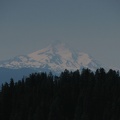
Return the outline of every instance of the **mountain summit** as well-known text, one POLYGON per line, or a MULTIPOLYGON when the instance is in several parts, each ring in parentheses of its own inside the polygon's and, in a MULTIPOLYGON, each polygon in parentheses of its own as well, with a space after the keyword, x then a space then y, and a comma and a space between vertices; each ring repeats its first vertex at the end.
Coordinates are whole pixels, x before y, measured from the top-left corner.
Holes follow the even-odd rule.
POLYGON ((24 55, 18 56, 12 59, 0 62, 0 67, 16 69, 23 68, 30 68, 39 69, 41 71, 49 71, 60 72, 66 69, 74 71, 72 70, 75 70, 84 68, 88 68, 92 70, 93 71, 97 70, 96 69, 101 67, 101 65, 97 62, 92 57, 85 53, 76 51, 72 49, 65 44, 61 43, 57 44, 52 44, 47 47, 32 53, 28 54, 29 55, 24 55))

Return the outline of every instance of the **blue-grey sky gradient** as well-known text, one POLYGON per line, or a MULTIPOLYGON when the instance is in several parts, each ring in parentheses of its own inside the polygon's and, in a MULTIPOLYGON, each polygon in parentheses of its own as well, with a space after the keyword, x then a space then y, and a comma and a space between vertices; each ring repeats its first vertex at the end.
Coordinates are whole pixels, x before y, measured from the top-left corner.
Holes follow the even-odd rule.
POLYGON ((45 47, 53 41, 59 40, 60 41, 69 43, 73 47, 80 49, 80 51, 85 52, 91 55, 102 63, 106 65, 120 68, 120 10, 120 1, 118 0, 61 0, 0 0, 0 60, 3 60, 11 58, 17 55, 27 54, 45 47))

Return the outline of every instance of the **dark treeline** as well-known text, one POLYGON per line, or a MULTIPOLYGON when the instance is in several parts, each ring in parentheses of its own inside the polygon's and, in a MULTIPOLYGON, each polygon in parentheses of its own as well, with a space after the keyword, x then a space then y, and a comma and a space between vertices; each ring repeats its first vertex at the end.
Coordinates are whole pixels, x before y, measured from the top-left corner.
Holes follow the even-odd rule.
POLYGON ((88 69, 83 69, 81 73, 78 70, 73 72, 66 70, 59 75, 61 76, 55 76, 50 73, 49 74, 43 73, 34 73, 29 75, 29 77, 23 79, 15 83, 13 79, 10 80, 10 83, 3 84, 0 93, 0 120, 120 120, 120 77, 118 72, 111 70, 110 69, 107 73, 102 67, 94 73, 88 69))

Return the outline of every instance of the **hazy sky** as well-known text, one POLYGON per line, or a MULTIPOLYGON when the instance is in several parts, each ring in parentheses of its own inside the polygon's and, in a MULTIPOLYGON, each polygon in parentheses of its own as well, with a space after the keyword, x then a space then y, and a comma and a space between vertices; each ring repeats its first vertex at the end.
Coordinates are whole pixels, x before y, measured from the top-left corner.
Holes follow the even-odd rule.
POLYGON ((120 67, 120 0, 0 0, 0 60, 8 59, 14 56, 23 54, 27 54, 45 47, 53 41, 59 40, 60 41, 65 41, 74 47, 80 49, 80 51, 85 52, 91 55, 96 59, 102 63, 109 66, 120 67))

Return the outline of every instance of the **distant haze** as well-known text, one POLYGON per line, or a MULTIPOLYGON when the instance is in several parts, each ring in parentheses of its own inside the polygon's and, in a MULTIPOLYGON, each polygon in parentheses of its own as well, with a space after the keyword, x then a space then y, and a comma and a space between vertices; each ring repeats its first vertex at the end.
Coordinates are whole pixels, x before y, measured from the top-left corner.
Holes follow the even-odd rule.
POLYGON ((16 0, 0 0, 0 60, 8 59, 18 55, 25 55, 48 46, 51 42, 56 41, 60 41, 65 42, 76 49, 78 49, 83 52, 87 53, 93 56, 97 60, 106 65, 109 66, 120 68, 120 10, 120 1, 118 0, 73 0, 16 0))

